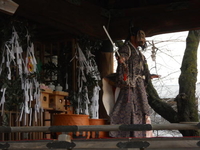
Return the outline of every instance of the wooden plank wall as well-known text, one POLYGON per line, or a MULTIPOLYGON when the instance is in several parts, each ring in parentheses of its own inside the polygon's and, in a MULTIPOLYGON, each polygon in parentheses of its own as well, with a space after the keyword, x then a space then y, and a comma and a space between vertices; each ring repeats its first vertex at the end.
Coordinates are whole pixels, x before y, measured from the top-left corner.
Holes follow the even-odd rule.
MULTIPOLYGON (((20 112, 11 111, 7 111, 2 115, 0 117, 0 126, 11 126, 20 127, 29 126, 30 120, 30 115, 26 115, 26 119, 25 120, 25 115, 21 121, 19 121, 19 118, 20 112), (24 121, 26 120, 26 122, 24 121)), ((0 136, 0 141, 15 140, 33 139, 49 139, 51 138, 51 134, 50 133, 36 132, 30 132, 28 133, 1 133, 0 136)), ((37 115, 37 120, 33 115, 35 114, 32 114, 31 126, 50 126, 51 124, 51 115, 49 111, 45 110, 44 111, 37 115)))

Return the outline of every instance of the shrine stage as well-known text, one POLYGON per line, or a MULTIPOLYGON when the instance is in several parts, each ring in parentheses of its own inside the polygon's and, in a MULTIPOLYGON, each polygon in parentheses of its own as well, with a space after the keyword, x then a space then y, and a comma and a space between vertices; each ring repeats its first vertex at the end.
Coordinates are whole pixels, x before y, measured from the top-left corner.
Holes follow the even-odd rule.
POLYGON ((56 150, 88 150, 92 149, 97 150, 118 150, 116 149, 125 150, 196 150, 200 150, 200 136, 192 137, 194 136, 186 137, 162 137, 140 138, 98 138, 78 139, 72 138, 66 133, 71 132, 96 131, 94 132, 103 131, 138 131, 161 130, 200 130, 200 123, 196 123, 184 124, 179 123, 179 124, 172 123, 168 124, 152 125, 148 124, 142 125, 143 124, 137 125, 134 124, 130 125, 99 125, 77 126, 45 126, 41 127, 37 126, 23 127, 10 127, 0 126, 0 133, 15 133, 19 132, 23 133, 34 132, 45 132, 49 131, 53 133, 62 132, 58 137, 58 139, 42 140, 30 140, 8 141, 0 141, 0 149, 5 150, 45 150, 49 149, 56 150))

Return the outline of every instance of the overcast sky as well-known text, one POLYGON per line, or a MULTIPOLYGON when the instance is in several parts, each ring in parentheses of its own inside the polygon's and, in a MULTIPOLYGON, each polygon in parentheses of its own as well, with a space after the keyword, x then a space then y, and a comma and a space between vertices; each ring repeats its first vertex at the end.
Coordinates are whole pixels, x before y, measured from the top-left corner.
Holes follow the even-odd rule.
MULTIPOLYGON (((156 55, 156 61, 152 61, 151 56, 151 47, 150 47, 144 52, 143 53, 146 57, 148 62, 149 68, 152 74, 154 73, 157 74, 161 75, 161 80, 157 81, 159 80, 153 79, 154 83, 159 82, 156 84, 160 84, 162 81, 162 84, 173 85, 177 85, 178 83, 178 79, 180 75, 180 69, 186 45, 186 39, 188 34, 188 30, 187 32, 180 32, 165 34, 155 36, 151 37, 148 37, 147 40, 152 43, 152 39, 156 45, 154 46, 158 48, 156 55)), ((198 75, 198 81, 196 82, 200 82, 200 75, 198 75)), ((199 57, 199 52, 200 50, 198 50, 198 55, 199 57)), ((200 61, 198 61, 198 64, 200 64, 200 61)))
MULTIPOLYGON (((150 42, 154 41, 155 47, 159 49, 157 50, 156 55, 156 61, 152 61, 151 54, 152 56, 152 48, 153 47, 148 44, 148 48, 144 51, 142 52, 145 56, 148 62, 149 67, 151 74, 156 74, 161 75, 161 79, 154 79, 152 80, 155 86, 156 85, 178 85, 178 79, 180 75, 180 69, 182 61, 182 60, 186 46, 186 39, 188 34, 188 30, 184 32, 178 32, 153 36, 151 37, 147 37, 146 40, 150 42)), ((197 77, 197 83, 200 83, 200 72, 197 77)), ((198 70, 200 70, 200 59, 198 59, 198 70)), ((115 65, 114 68, 114 72, 116 69, 116 65, 117 67, 116 61, 114 56, 115 65)), ((198 55, 200 58, 200 47, 198 50, 198 55)))

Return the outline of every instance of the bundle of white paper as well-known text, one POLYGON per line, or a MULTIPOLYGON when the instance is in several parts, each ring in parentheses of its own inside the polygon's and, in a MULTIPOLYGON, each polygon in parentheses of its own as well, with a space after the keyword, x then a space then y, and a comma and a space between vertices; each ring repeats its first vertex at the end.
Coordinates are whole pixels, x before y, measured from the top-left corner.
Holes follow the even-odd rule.
POLYGON ((78 85, 79 89, 78 104, 77 113, 79 114, 80 113, 89 114, 89 109, 92 113, 92 116, 90 117, 98 119, 99 117, 98 110, 99 112, 99 92, 100 88, 98 85, 98 82, 96 82, 97 84, 94 88, 93 91, 93 96, 91 100, 92 104, 91 105, 88 96, 88 89, 87 87, 83 87, 83 82, 87 82, 87 80, 85 74, 89 75, 94 79, 97 81, 101 79, 100 76, 96 63, 94 59, 94 55, 92 55, 90 51, 87 51, 87 60, 79 45, 77 45, 78 53, 79 68, 78 77, 78 85), (84 96, 81 96, 81 93, 84 93, 84 96), (90 104, 90 108, 89 108, 89 104, 90 104), (82 91, 83 90, 85 91, 82 91))
MULTIPOLYGON (((36 78, 36 77, 31 78, 33 79, 27 78, 31 73, 35 73, 37 70, 37 63, 34 54, 34 47, 33 43, 30 43, 30 38, 29 34, 26 35, 27 39, 27 43, 28 47, 27 48, 27 52, 25 60, 24 60, 22 56, 23 50, 21 46, 19 44, 19 37, 14 27, 13 28, 12 39, 11 37, 10 41, 5 42, 5 45, 4 50, 2 54, 2 61, 0 67, 0 75, 2 72, 2 67, 4 63, 8 69, 8 74, 7 76, 8 80, 11 80, 12 73, 10 68, 11 66, 11 61, 18 68, 19 76, 21 80, 21 87, 24 92, 24 102, 21 106, 21 111, 19 119, 19 121, 21 121, 24 114, 24 123, 26 126, 26 114, 30 115, 29 125, 31 125, 32 119, 32 114, 31 101, 35 100, 36 101, 35 112, 39 112, 40 112, 41 107, 40 100, 40 90, 39 83, 36 78), (31 68, 26 67, 30 64, 31 68), (6 58, 6 63, 5 60, 5 56, 6 58), (35 89, 35 91, 32 90, 35 89)), ((2 87, 0 92, 3 92, 0 105, 2 108, 2 112, 3 114, 4 106, 4 102, 6 101, 5 97, 6 89, 2 87)), ((35 118, 36 122, 37 120, 37 113, 36 113, 35 118)))

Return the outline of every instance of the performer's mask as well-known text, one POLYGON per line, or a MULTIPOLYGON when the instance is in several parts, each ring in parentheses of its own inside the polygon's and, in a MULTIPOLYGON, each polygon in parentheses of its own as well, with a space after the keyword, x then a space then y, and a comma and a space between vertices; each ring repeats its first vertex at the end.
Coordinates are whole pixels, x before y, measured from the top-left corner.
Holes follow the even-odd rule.
POLYGON ((142 47, 142 49, 145 49, 147 45, 146 44, 145 34, 143 30, 140 30, 138 31, 136 37, 137 35, 137 41, 138 45, 142 47))

